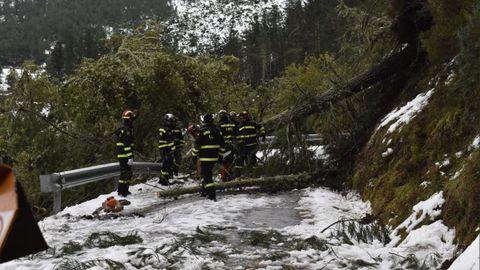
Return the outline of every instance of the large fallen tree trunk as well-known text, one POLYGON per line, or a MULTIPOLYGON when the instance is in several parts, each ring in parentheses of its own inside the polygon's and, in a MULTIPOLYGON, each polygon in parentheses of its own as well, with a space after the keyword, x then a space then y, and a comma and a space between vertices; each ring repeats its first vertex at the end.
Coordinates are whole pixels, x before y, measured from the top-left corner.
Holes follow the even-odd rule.
MULTIPOLYGON (((290 175, 283 175, 246 179, 241 179, 233 181, 219 183, 215 186, 217 190, 221 190, 230 189, 251 187, 259 189, 263 191, 273 191, 288 190, 307 187, 317 180, 312 175, 305 173, 290 175)), ((195 186, 193 187, 180 187, 157 192, 157 197, 176 197, 181 195, 198 193, 202 190, 202 186, 195 186)))
POLYGON ((315 96, 307 98, 300 103, 282 112, 263 122, 266 129, 271 131, 286 125, 294 119, 298 119, 316 113, 321 112, 326 106, 343 100, 374 85, 408 69, 414 61, 417 55, 417 50, 415 45, 407 45, 406 47, 391 55, 379 64, 367 71, 355 77, 341 86, 337 86, 330 89, 326 92, 315 96))

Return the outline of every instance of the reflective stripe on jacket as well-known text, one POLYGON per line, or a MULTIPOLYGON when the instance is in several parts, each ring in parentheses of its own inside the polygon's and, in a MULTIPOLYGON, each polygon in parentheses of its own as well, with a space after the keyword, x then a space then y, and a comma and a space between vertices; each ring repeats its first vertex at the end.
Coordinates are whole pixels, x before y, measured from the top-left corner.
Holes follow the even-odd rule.
POLYGON ((117 158, 133 158, 133 130, 129 126, 125 125, 115 131, 116 138, 115 153, 117 158))
POLYGON ((234 123, 226 122, 220 122, 219 125, 221 131, 224 139, 225 143, 232 143, 235 138, 236 129, 236 125, 234 123))
POLYGON ((192 150, 192 155, 196 157, 201 161, 206 162, 215 162, 219 160, 219 157, 222 157, 225 151, 224 144, 224 140, 221 132, 215 125, 211 124, 207 124, 200 128, 199 134, 195 141, 194 146, 192 150))
POLYGON ((184 139, 184 135, 181 129, 179 128, 174 128, 176 129, 172 129, 172 134, 174 142, 175 147, 178 148, 183 147, 185 143, 184 139))
POLYGON ((158 148, 162 151, 170 152, 170 151, 175 149, 173 134, 171 129, 167 127, 165 127, 159 129, 159 143, 158 148))
POLYGON ((265 136, 265 131, 264 127, 259 124, 255 122, 242 122, 238 125, 237 130, 236 138, 238 143, 244 146, 252 147, 258 145, 257 137, 260 137, 265 136))

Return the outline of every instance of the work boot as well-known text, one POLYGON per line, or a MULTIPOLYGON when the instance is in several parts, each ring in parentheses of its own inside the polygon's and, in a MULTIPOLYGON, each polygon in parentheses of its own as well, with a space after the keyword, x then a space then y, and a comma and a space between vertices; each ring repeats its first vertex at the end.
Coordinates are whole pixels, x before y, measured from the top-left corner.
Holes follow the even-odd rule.
POLYGON ((128 185, 128 184, 123 183, 119 183, 118 186, 117 192, 119 196, 125 197, 131 194, 132 193, 128 191, 129 186, 128 185))
POLYGON ((161 177, 160 178, 158 182, 158 184, 165 186, 171 185, 170 184, 167 178, 161 177))
POLYGON ((208 187, 210 188, 206 188, 206 192, 208 196, 208 200, 209 199, 213 201, 217 201, 216 199, 216 195, 215 188, 213 187, 208 187))

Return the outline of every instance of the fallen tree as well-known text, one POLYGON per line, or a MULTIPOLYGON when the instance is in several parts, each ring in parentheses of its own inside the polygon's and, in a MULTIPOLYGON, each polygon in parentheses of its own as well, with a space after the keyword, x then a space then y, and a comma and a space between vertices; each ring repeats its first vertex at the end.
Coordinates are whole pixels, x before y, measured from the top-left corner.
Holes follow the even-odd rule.
POLYGON ((300 103, 278 114, 263 122, 267 130, 271 131, 287 125, 294 120, 320 112, 325 109, 328 105, 347 99, 353 95, 369 88, 369 87, 381 82, 409 69, 417 56, 417 46, 408 44, 407 46, 392 54, 379 64, 373 67, 367 71, 353 78, 342 85, 333 87, 324 93, 303 99, 300 103))
MULTIPOLYGON (((217 183, 215 187, 218 190, 245 188, 249 187, 258 190, 267 192, 270 191, 276 191, 289 190, 297 188, 305 188, 322 180, 306 173, 300 173, 302 174, 284 175, 272 176, 268 177, 250 178, 242 179, 226 182, 217 183)), ((157 197, 163 198, 168 197, 175 197, 186 194, 192 194, 201 192, 202 188, 201 186, 195 186, 191 187, 180 187, 157 192, 157 197)))

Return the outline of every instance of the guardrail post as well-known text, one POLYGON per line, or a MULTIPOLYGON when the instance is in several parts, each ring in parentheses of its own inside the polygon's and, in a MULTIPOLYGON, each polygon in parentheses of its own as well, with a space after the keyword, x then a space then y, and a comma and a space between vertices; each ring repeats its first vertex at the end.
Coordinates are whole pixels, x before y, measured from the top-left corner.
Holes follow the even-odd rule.
POLYGON ((61 211, 61 190, 60 188, 56 188, 53 192, 53 213, 55 214, 61 211))

